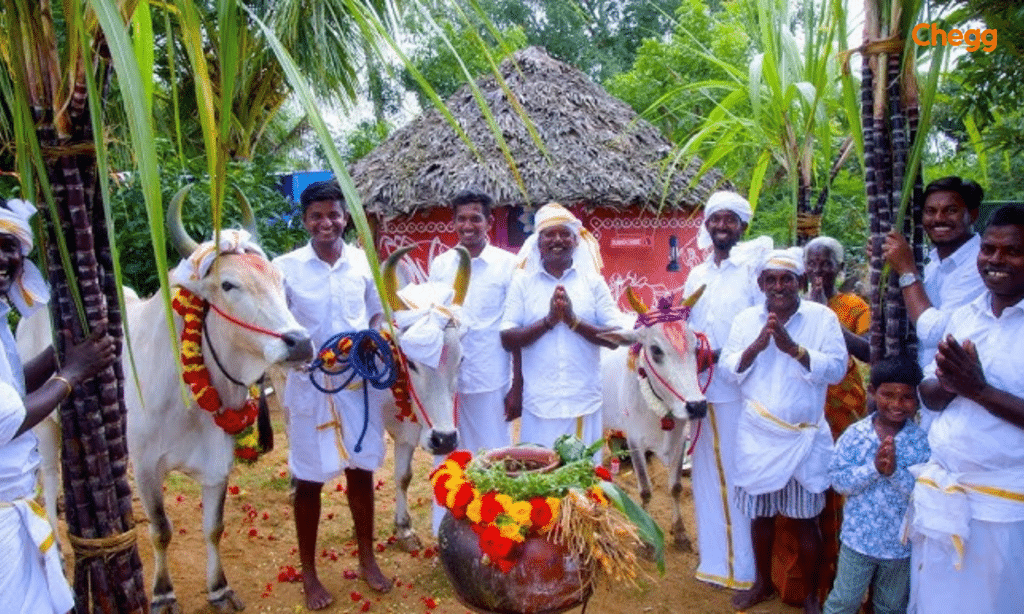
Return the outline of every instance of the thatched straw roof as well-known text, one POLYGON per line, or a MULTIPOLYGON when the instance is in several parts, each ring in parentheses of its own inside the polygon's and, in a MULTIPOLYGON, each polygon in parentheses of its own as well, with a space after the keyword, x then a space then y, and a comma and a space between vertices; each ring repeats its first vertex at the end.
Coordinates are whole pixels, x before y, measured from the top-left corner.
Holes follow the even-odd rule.
POLYGON ((368 211, 389 217, 443 204, 458 191, 472 186, 492 194, 496 204, 538 206, 554 200, 569 206, 577 205, 622 207, 632 205, 689 209, 702 205, 722 176, 717 171, 708 172, 694 188, 687 187, 698 165, 696 161, 674 172, 666 190, 666 159, 670 159, 671 143, 652 125, 638 117, 628 105, 610 95, 580 71, 550 57, 541 47, 520 50, 500 65, 501 76, 531 120, 546 149, 546 158, 493 74, 477 82, 514 158, 523 188, 518 182, 467 84, 445 103, 480 153, 476 156, 436 109, 430 109, 399 130, 351 168, 351 174, 368 211))

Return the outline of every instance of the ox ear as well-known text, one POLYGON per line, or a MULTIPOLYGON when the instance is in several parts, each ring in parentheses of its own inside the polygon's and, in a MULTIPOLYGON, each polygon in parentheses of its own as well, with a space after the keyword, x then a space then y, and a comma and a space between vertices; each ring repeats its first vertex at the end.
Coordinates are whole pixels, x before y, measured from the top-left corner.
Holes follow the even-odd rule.
POLYGON ((706 288, 706 284, 700 286, 694 293, 682 300, 680 307, 692 307, 700 298, 704 292, 706 288))
POLYGON ((636 330, 617 328, 615 329, 598 333, 597 337, 615 344, 621 346, 631 345, 640 341, 640 336, 636 330))
POLYGON ((627 286, 626 291, 627 298, 631 306, 636 313, 641 314, 647 313, 649 309, 636 294, 632 286, 627 286))

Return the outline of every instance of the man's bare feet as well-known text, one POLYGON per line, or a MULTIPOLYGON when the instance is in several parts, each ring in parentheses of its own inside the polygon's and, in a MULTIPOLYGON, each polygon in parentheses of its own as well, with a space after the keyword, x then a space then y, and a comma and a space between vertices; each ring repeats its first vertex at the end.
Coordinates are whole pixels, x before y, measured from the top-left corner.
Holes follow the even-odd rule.
POLYGON ((333 602, 334 598, 322 584, 315 574, 303 573, 303 585, 306 601, 306 605, 309 610, 321 610, 325 608, 333 602))
POLYGON ((817 596, 815 592, 812 592, 805 600, 803 607, 804 609, 804 614, 821 614, 821 607, 817 596))
POLYGON ((737 592, 733 597, 732 604, 735 610, 742 612, 759 603, 766 601, 774 596, 775 590, 771 583, 759 584, 755 583, 755 585, 749 589, 737 592))
POLYGON ((393 588, 393 581, 385 576, 376 563, 366 565, 360 564, 359 569, 359 575, 367 584, 372 590, 382 593, 387 593, 393 588))

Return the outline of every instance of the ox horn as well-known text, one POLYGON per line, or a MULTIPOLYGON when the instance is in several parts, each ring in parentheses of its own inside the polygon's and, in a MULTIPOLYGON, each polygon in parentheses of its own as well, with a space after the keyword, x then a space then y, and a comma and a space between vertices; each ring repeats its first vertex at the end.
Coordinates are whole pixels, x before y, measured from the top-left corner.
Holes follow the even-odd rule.
POLYGON ((199 244, 188 234, 184 227, 182 219, 182 205, 189 192, 194 184, 187 184, 178 191, 171 200, 166 216, 166 224, 170 241, 182 258, 188 258, 195 251, 199 244))
POLYGON ((706 288, 706 284, 699 287, 694 293, 687 297, 681 302, 680 307, 692 307, 702 295, 706 288))
POLYGON ((632 286, 627 286, 626 292, 627 298, 633 310, 639 314, 644 314, 650 310, 636 294, 632 286))
POLYGON ((409 309, 408 305, 397 295, 397 281, 395 268, 399 260, 413 249, 415 246, 410 245, 401 248, 392 253, 385 262, 382 274, 386 300, 393 311, 400 311, 409 309))
POLYGON ((258 232, 254 214, 251 204, 249 200, 237 185, 232 184, 233 190, 238 200, 241 214, 241 223, 243 228, 251 234, 253 238, 258 238, 258 232))
POLYGON ((453 284, 455 293, 452 304, 461 306, 467 294, 471 270, 471 258, 467 249, 463 245, 459 245, 455 248, 459 258, 459 267, 453 284))

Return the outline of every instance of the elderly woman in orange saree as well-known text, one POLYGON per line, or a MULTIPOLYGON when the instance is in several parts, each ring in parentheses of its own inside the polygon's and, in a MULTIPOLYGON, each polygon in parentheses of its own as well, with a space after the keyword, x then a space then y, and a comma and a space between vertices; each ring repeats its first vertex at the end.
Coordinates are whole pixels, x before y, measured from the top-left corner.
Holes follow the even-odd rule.
MULTIPOLYGON (((841 244, 833 238, 821 236, 814 239, 805 246, 804 255, 806 274, 809 287, 807 299, 829 306, 839 319, 850 356, 846 375, 841 382, 828 388, 825 413, 834 441, 850 425, 866 414, 866 398, 863 380, 854 358, 864 362, 869 361, 869 345, 865 336, 870 326, 870 312, 868 304, 856 294, 837 293, 836 279, 844 267, 844 252, 841 244)), ((800 606, 808 593, 797 562, 798 545, 793 533, 787 525, 789 519, 780 517, 776 522, 776 537, 773 554, 773 580, 783 601, 791 605, 800 606)), ((823 600, 830 590, 835 577, 839 548, 839 533, 841 525, 842 498, 831 489, 826 492, 826 504, 819 521, 823 540, 823 554, 818 590, 819 598, 823 600)))

